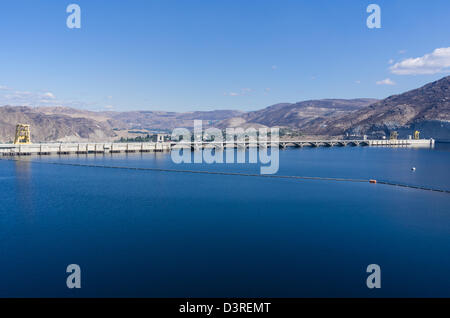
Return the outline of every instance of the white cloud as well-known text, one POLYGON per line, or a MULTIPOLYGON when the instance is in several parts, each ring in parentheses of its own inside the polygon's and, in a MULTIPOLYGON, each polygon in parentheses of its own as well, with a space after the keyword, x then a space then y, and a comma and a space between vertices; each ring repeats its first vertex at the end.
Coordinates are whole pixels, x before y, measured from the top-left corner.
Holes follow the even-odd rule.
POLYGON ((433 74, 439 73, 446 72, 450 71, 450 47, 445 48, 439 48, 435 49, 432 53, 426 54, 424 56, 415 58, 409 58, 397 63, 390 67, 390 71, 394 74, 401 75, 433 74))
POLYGON ((54 94, 50 92, 47 92, 43 94, 44 100, 45 98, 50 99, 54 99, 56 98, 54 94))
POLYGON ((360 80, 356 80, 355 82, 356 84, 360 84, 362 82, 360 80))
POLYGON ((228 93, 224 93, 225 96, 239 96, 239 93, 234 92, 230 92, 228 93))
POLYGON ((396 83, 389 78, 385 78, 387 79, 381 80, 376 82, 377 85, 395 85, 396 83))
POLYGON ((393 58, 392 60, 391 58, 388 62, 388 64, 393 64, 394 62, 393 58))
POLYGON ((4 86, 0 86, 0 106, 6 105, 19 106, 61 106, 76 107, 81 108, 86 107, 86 103, 80 101, 72 100, 63 100, 59 99, 51 92, 45 91, 37 92, 16 90, 12 88, 4 86))
POLYGON ((400 50, 399 49, 398 54, 404 54, 408 51, 406 50, 400 50))
POLYGON ((271 69, 272 67, 272 70, 276 70, 278 68, 277 65, 272 65, 271 69))
POLYGON ((4 90, 3 93, 0 93, 0 104, 16 105, 31 106, 41 104, 47 104, 52 101, 50 97, 42 93, 35 93, 27 91, 23 91, 8 89, 10 90, 4 90))
POLYGON ((252 89, 250 88, 243 88, 238 92, 234 92, 224 93, 225 96, 243 96, 248 94, 252 92, 252 89))

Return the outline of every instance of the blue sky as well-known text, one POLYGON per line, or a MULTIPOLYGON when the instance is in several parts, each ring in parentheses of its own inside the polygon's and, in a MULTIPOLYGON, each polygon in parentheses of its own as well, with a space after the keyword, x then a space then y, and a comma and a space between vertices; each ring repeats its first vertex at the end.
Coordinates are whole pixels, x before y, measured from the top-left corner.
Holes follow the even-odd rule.
POLYGON ((450 47, 450 0, 418 1, 406 0, 370 1, 344 0, 340 1, 232 0, 131 0, 127 1, 109 0, 27 0, 2 0, 0 6, 0 104, 64 105, 95 110, 154 110, 179 111, 225 109, 255 110, 280 102, 294 102, 308 99, 373 97, 382 98, 409 90, 449 74, 449 51, 436 49, 450 47), (66 8, 71 2, 81 6, 81 29, 68 29, 66 25, 66 8), (366 8, 371 2, 381 6, 381 29, 369 29, 366 25, 366 8))

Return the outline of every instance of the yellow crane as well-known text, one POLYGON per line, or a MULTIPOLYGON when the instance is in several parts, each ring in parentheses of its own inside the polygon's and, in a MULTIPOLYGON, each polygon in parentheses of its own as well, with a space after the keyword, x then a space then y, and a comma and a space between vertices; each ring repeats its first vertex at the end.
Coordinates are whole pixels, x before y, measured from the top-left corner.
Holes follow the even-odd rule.
POLYGON ((419 138, 420 133, 417 129, 414 133, 414 139, 418 140, 419 138))
POLYGON ((397 140, 398 136, 398 132, 396 131, 392 131, 390 134, 390 139, 393 140, 397 140))
POLYGON ((31 144, 31 138, 30 129, 30 125, 28 124, 17 124, 16 127, 16 131, 15 135, 14 144, 31 144))

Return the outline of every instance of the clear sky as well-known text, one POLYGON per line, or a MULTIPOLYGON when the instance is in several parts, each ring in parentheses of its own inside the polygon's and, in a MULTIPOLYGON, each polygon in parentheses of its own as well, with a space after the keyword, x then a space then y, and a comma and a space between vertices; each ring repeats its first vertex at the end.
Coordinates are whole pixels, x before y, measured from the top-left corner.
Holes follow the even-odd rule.
POLYGON ((450 48, 450 0, 385 0, 360 1, 356 0, 158 0, 72 0, 1 0, 0 8, 0 105, 63 105, 96 110, 154 110, 177 111, 227 109, 255 110, 280 102, 294 102, 308 99, 373 97, 382 98, 412 89, 449 74, 450 48), (367 7, 372 2, 381 7, 381 29, 369 29, 366 25, 367 7), (71 2, 81 6, 81 29, 68 29, 66 8, 71 2))

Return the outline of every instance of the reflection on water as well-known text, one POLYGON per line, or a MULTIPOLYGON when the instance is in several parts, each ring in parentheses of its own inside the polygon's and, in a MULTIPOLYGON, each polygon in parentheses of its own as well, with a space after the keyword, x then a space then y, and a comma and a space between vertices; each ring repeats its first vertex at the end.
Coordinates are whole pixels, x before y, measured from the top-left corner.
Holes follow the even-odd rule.
POLYGON ((20 212, 30 216, 34 216, 33 201, 33 194, 32 181, 31 164, 28 159, 20 160, 14 160, 15 180, 17 202, 20 212))

